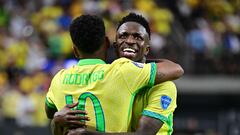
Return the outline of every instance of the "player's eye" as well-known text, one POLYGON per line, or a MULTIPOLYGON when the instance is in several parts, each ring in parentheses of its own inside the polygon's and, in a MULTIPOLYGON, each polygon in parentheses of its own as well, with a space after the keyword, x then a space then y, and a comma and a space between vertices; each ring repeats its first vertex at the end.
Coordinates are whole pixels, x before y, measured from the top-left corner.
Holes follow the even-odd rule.
POLYGON ((135 36, 135 39, 141 41, 144 39, 140 36, 135 36))
POLYGON ((127 38, 127 34, 124 33, 120 35, 119 38, 122 39, 126 39, 127 38))
POLYGON ((144 40, 144 38, 138 33, 134 33, 133 35, 134 39, 140 41, 144 40))

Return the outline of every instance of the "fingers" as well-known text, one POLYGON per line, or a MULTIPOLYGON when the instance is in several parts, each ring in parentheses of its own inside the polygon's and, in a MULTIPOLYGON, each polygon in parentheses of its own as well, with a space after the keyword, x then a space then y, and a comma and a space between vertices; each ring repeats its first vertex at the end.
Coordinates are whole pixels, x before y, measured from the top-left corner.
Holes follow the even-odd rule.
POLYGON ((82 110, 72 110, 68 112, 68 114, 73 115, 79 114, 82 115, 87 115, 87 112, 82 110))
POLYGON ((87 117, 85 116, 75 116, 69 115, 65 117, 65 121, 64 124, 65 122, 64 126, 69 127, 73 129, 74 128, 80 128, 78 127, 85 128, 86 126, 86 121, 87 121, 91 120, 87 117))
POLYGON ((71 120, 79 121, 84 120, 88 121, 91 119, 89 117, 83 116, 73 115, 70 115, 66 116, 66 119, 70 121, 71 120))
POLYGON ((76 119, 88 121, 90 121, 90 118, 86 116, 76 116, 76 119))
POLYGON ((66 107, 69 108, 73 108, 77 106, 78 104, 78 102, 71 104, 67 104, 66 107))
POLYGON ((68 121, 67 126, 68 124, 68 127, 73 129, 78 128, 86 128, 87 126, 85 121, 68 121))

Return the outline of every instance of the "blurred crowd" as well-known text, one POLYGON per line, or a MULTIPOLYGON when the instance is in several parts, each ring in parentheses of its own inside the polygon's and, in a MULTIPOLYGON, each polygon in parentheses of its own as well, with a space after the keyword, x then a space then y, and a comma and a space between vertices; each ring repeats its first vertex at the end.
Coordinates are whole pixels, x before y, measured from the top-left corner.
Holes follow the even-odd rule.
MULTIPOLYGON (((38 126, 36 127, 47 126, 49 122, 45 116, 44 109, 44 105, 45 95, 53 75, 60 69, 76 63, 71 48, 72 44, 68 30, 68 27, 72 19, 84 13, 97 14, 104 18, 107 34, 113 43, 115 36, 115 30, 119 20, 124 16, 131 11, 141 14, 149 21, 151 28, 151 51, 148 57, 152 59, 163 58, 167 58, 181 64, 185 70, 186 74, 196 75, 207 74, 240 75, 240 0, 43 0, 39 1, 31 0, 0 0, 0 104, 0 129, 2 123, 10 122, 14 123, 18 127, 38 126)), ((110 63, 115 57, 112 47, 109 52, 109 61, 110 63)))

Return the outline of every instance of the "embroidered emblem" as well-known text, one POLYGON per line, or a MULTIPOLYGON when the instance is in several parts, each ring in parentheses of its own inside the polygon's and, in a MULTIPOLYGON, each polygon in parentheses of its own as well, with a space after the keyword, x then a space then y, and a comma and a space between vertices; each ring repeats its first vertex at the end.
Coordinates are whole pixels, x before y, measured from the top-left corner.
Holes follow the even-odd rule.
POLYGON ((170 104, 171 102, 171 98, 168 96, 164 95, 162 96, 161 97, 160 102, 163 109, 166 110, 170 104))

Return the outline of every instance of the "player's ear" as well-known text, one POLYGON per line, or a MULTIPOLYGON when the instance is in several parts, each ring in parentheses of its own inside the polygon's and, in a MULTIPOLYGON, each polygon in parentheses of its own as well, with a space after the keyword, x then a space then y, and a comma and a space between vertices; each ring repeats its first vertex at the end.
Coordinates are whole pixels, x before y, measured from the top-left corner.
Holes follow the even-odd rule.
POLYGON ((150 45, 146 45, 146 49, 144 53, 145 56, 147 56, 150 50, 150 45))
POLYGON ((78 50, 75 45, 72 45, 73 52, 75 57, 78 58, 80 58, 80 54, 79 54, 78 50))

